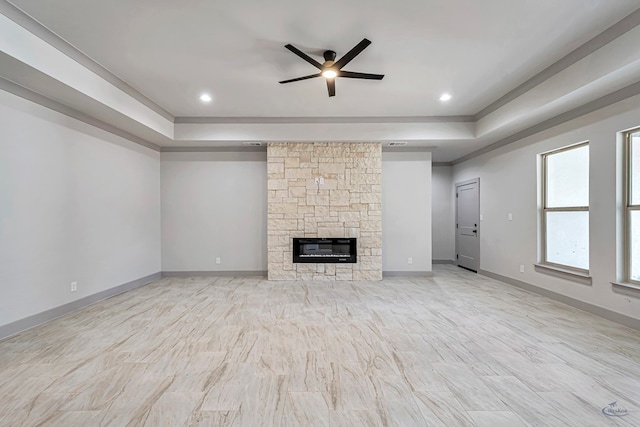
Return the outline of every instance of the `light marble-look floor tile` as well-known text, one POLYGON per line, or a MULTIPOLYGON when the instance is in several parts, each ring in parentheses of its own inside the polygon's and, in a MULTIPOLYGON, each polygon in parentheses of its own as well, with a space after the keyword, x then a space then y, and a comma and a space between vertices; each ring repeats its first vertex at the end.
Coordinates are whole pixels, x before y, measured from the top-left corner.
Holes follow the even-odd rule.
POLYGON ((241 425, 260 425, 265 427, 274 426, 279 426, 283 423, 284 411, 287 406, 288 394, 288 385, 289 377, 277 375, 263 376, 255 375, 253 379, 246 385, 244 397, 241 406, 241 425))
POLYGON ((537 394, 551 407, 567 421, 564 425, 568 426, 585 427, 597 427, 605 425, 615 425, 631 427, 640 425, 640 412, 634 410, 635 408, 624 402, 617 402, 618 407, 631 411, 626 415, 621 417, 607 416, 602 413, 602 409, 610 403, 605 400, 601 400, 602 403, 598 405, 592 404, 569 392, 546 392, 537 394))
POLYGON ((517 415, 510 411, 469 411, 468 413, 477 427, 527 427, 527 425, 520 420, 517 415))
POLYGON ((195 411, 186 425, 190 427, 210 427, 214 426, 219 427, 238 427, 242 425, 241 422, 240 411, 195 411))
POLYGON ((124 426, 129 425, 243 426, 261 425, 377 426, 570 425, 640 425, 640 333, 542 297, 451 266, 438 266, 433 278, 396 278, 375 282, 270 282, 261 278, 166 278, 95 304, 0 342, 0 425, 124 426), (630 412, 626 417, 604 418, 601 409, 613 401, 630 412))
POLYGON ((144 425, 149 427, 162 426, 181 426, 186 424, 191 418, 193 412, 201 403, 204 396, 203 393, 192 393, 166 392, 159 397, 155 402, 150 404, 150 410, 144 416, 144 425))
POLYGON ((384 426, 380 412, 373 410, 351 410, 347 411, 329 411, 329 425, 332 427, 382 427, 384 426))
MULTIPOLYGON (((281 425, 286 426, 306 426, 313 427, 318 426, 325 427, 329 427, 329 409, 321 393, 315 392, 290 392, 289 397, 285 406, 281 425)), ((258 423, 249 425, 255 425, 260 424, 260 419, 257 419, 258 423)))
POLYGON ((473 372, 466 364, 460 363, 437 363, 433 365, 435 370, 447 383, 451 391, 457 399, 466 410, 480 410, 497 411, 506 410, 507 408, 499 397, 488 388, 473 372))
POLYGON ((505 376, 501 377, 483 377, 482 379, 489 387, 507 406, 512 411, 518 414, 522 420, 531 425, 539 425, 563 427, 569 424, 570 420, 566 418, 562 412, 556 409, 515 377, 511 376, 505 376))
POLYGON ((336 410, 340 411, 349 410, 372 410, 376 409, 375 391, 370 378, 364 373, 364 369, 358 364, 339 365, 338 363, 332 363, 332 378, 328 392, 324 396, 328 396, 327 401, 331 410, 336 410))
POLYGON ((462 427, 471 427, 474 425, 464 409, 455 397, 454 394, 448 391, 425 391, 427 392, 418 391, 414 393, 415 399, 422 413, 424 420, 433 420, 435 426, 435 420, 447 427, 459 426, 462 427))

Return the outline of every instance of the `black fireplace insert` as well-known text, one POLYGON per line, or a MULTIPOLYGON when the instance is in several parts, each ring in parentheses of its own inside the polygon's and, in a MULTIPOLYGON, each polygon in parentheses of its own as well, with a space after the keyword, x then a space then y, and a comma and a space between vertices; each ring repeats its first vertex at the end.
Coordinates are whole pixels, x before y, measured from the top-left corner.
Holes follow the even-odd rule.
POLYGON ((357 263, 357 238, 293 238, 293 263, 357 263))

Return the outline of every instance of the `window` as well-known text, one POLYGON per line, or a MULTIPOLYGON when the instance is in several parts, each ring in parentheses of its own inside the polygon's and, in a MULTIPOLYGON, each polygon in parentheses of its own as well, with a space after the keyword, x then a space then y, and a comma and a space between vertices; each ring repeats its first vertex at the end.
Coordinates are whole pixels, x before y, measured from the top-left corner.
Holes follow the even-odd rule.
POLYGON ((640 129, 626 133, 625 149, 626 157, 625 202, 626 210, 625 214, 626 220, 626 228, 625 232, 626 238, 626 280, 632 283, 640 284, 640 129))
POLYGON ((587 142, 550 152, 542 155, 542 245, 542 263, 587 273, 589 268, 589 147, 587 142))

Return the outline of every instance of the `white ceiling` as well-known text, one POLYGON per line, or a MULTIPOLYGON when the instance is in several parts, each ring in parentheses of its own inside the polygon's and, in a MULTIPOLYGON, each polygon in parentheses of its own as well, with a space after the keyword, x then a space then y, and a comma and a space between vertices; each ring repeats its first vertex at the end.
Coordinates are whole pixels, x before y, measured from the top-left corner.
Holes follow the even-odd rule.
POLYGON ((15 5, 175 116, 264 117, 415 116, 472 115, 630 13, 640 6, 638 0, 425 0, 367 1, 233 0, 107 0, 12 0, 15 5), (278 81, 317 72, 314 68, 282 47, 289 42, 321 61, 321 51, 332 48, 341 56, 366 36, 374 43, 344 69, 386 74, 381 82, 338 78, 336 98, 329 98, 322 78, 282 85, 278 81), (215 101, 208 105, 201 104, 197 96, 204 91, 211 92, 215 101), (446 104, 437 100, 442 92, 450 92, 454 98, 446 104))
POLYGON ((92 123, 166 148, 242 146, 243 141, 409 141, 409 146, 432 150, 434 161, 448 162, 539 130, 554 118, 591 111, 607 97, 611 103, 640 92, 640 0, 365 0, 311 2, 296 0, 54 0, 0 0, 0 88, 26 97, 92 123), (337 79, 336 96, 329 99, 323 78, 280 85, 278 81, 315 73, 315 68, 283 47, 289 42, 321 62, 324 49, 336 50, 338 59, 366 36, 373 43, 346 66, 345 70, 385 74, 383 81, 337 79), (215 99, 206 105, 197 98, 206 91, 215 99), (444 91, 454 96, 445 104, 438 99, 444 91), (36 96, 20 94, 23 87, 36 96))

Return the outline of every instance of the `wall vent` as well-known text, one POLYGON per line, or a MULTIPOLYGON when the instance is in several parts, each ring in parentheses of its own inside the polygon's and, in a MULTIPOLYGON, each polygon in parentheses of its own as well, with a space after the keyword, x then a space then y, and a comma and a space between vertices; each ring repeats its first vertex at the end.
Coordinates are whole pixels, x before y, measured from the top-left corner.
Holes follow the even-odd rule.
POLYGON ((389 142, 388 146, 392 147, 403 146, 407 145, 407 142, 389 142))

